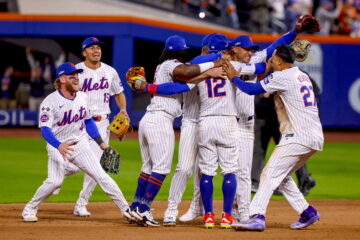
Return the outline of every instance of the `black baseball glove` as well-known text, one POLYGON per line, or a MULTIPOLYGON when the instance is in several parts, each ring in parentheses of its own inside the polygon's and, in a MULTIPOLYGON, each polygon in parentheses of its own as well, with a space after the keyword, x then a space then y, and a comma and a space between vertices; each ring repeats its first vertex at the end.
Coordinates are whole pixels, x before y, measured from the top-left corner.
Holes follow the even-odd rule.
POLYGON ((111 173, 117 174, 119 172, 121 157, 119 153, 113 148, 109 146, 109 147, 104 150, 100 160, 100 163, 102 167, 106 172, 111 173))
POLYGON ((312 33, 319 32, 320 30, 320 25, 318 21, 314 16, 307 14, 306 15, 300 16, 298 19, 295 29, 296 32, 299 33, 303 32, 312 33))

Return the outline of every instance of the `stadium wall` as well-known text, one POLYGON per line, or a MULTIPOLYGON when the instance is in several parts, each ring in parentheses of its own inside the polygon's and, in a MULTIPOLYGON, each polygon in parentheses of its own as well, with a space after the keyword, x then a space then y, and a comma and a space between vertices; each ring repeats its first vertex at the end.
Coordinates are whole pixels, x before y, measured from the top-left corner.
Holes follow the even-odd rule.
MULTIPOLYGON (((85 37, 92 36, 112 38, 112 64, 117 70, 124 81, 126 71, 135 64, 139 64, 139 60, 135 61, 135 40, 139 39, 150 42, 156 42, 160 44, 169 36, 173 34, 180 34, 186 38, 189 46, 195 48, 200 48, 202 37, 210 32, 220 32, 232 38, 243 33, 239 32, 220 31, 208 28, 204 28, 125 16, 117 17, 73 16, 0 14, 0 37, 32 37, 36 38, 43 37, 85 37)), ((308 59, 302 63, 297 63, 301 68, 308 72, 321 88, 321 93, 319 101, 321 119, 325 128, 360 128, 360 40, 343 36, 336 36, 324 37, 309 35, 299 36, 308 39, 313 42, 312 50, 308 59)), ((12 111, 0 110, 0 126, 31 126, 37 124, 37 114, 29 111, 23 110, 12 111)), ((128 101, 128 108, 132 121, 132 125, 136 127, 145 111, 133 111, 132 93, 127 84, 123 82, 128 101)), ((252 34, 253 40, 264 48, 278 37, 268 35, 262 35, 252 34)), ((180 119, 174 124, 177 128, 180 124, 180 119)), ((144 51, 144 60, 149 58, 144 51)), ((114 103, 112 108, 116 108, 114 103)))

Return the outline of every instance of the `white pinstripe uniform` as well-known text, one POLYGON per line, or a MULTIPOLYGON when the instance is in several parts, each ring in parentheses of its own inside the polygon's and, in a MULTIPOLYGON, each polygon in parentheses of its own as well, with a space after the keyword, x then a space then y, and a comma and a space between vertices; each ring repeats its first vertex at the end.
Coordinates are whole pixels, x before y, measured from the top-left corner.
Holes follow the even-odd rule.
MULTIPOLYGON (((100 116, 99 121, 95 121, 102 139, 107 143, 109 142, 110 132, 108 129, 109 123, 108 117, 111 111, 109 106, 110 96, 123 92, 123 88, 118 74, 114 68, 102 62, 100 63, 100 67, 96 69, 91 69, 86 66, 84 62, 76 64, 76 68, 83 69, 83 72, 79 74, 79 81, 80 90, 88 96, 89 107, 93 116, 100 116)), ((93 192, 97 184, 89 175, 85 175, 84 178, 83 188, 79 195, 79 199, 77 201, 77 205, 84 206, 88 204, 89 199, 93 192)), ((90 146, 99 162, 103 151, 93 139, 89 137, 90 142, 90 146)))
POLYGON ((26 205, 25 209, 37 210, 39 205, 49 197, 56 189, 60 188, 65 177, 81 171, 83 171, 94 179, 101 187, 104 191, 116 204, 123 213, 128 208, 128 204, 125 199, 121 191, 113 179, 106 174, 92 150, 89 144, 88 136, 85 132, 85 127, 84 120, 90 118, 87 97, 83 92, 77 92, 74 99, 68 99, 62 96, 61 91, 55 91, 46 97, 40 107, 40 114, 39 127, 49 127, 59 141, 63 143, 68 142, 74 142, 77 144, 72 146, 73 151, 68 161, 64 159, 58 150, 49 144, 47 144, 46 148, 48 152, 48 177, 38 189, 30 202, 26 205))
POLYGON ((200 106, 198 135, 199 137, 199 166, 201 173, 210 176, 215 176, 219 163, 222 170, 222 174, 236 173, 238 169, 239 146, 238 141, 240 134, 239 128, 236 120, 237 112, 235 103, 236 91, 236 87, 228 81, 224 79, 214 79, 210 78, 197 84, 199 91, 200 106))
POLYGON ((281 139, 271 156, 261 175, 259 188, 255 196, 250 205, 250 214, 260 214, 265 215, 267 206, 270 198, 273 192, 278 186, 291 205, 296 211, 300 215, 309 205, 293 180, 291 174, 301 167, 315 152, 322 150, 324 140, 323 135, 322 128, 318 114, 318 110, 310 79, 306 74, 300 71, 298 67, 293 67, 282 71, 277 71, 263 80, 261 84, 265 91, 271 93, 277 92, 275 99, 275 103, 280 124, 281 139))
POLYGON ((178 214, 178 206, 180 203, 188 181, 194 169, 194 198, 191 206, 195 208, 199 208, 200 202, 199 171, 197 154, 198 156, 198 149, 197 145, 198 141, 197 134, 199 111, 199 102, 198 89, 191 84, 188 85, 193 88, 188 92, 183 93, 183 116, 181 130, 179 149, 178 166, 177 164, 176 170, 171 183, 168 201, 168 207, 164 214, 165 217, 176 217, 178 214))
MULTIPOLYGON (((165 175, 170 174, 174 149, 175 137, 173 127, 173 120, 181 115, 181 94, 177 94, 169 96, 158 95, 154 95, 151 102, 147 108, 147 112, 141 120, 139 126, 139 139, 143 164, 141 171, 149 175, 153 172, 165 175)), ((157 66, 157 67, 154 79, 154 83, 159 84, 170 82, 173 82, 173 71, 177 66, 183 64, 176 60, 168 60, 157 66)))
MULTIPOLYGON (((241 221, 246 221, 249 217, 249 207, 251 199, 251 171, 253 156, 254 134, 254 116, 255 112, 254 107, 254 96, 251 96, 243 92, 237 88, 236 95, 236 104, 238 112, 238 122, 240 130, 240 135, 239 142, 240 146, 239 163, 239 170, 237 174, 237 183, 236 200, 238 207, 239 216, 241 221)), ((257 78, 255 74, 255 63, 265 62, 267 56, 266 49, 255 53, 251 58, 249 64, 241 63, 239 62, 234 65, 241 68, 241 79, 251 82, 256 82, 257 78)))

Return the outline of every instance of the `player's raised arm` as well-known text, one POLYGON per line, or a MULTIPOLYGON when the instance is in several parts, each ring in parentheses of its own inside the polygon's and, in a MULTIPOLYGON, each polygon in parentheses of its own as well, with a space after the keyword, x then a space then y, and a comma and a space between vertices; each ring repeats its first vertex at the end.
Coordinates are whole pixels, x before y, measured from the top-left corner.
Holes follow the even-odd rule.
MULTIPOLYGON (((189 91, 193 88, 193 84, 190 85, 186 83, 180 82, 172 82, 160 84, 149 84, 143 80, 144 78, 139 79, 135 78, 127 78, 128 83, 134 91, 143 92, 148 92, 153 94, 170 95, 181 93, 189 91)), ((225 73, 221 67, 216 67, 218 68, 213 68, 191 79, 189 79, 189 83, 197 83, 200 81, 210 78, 225 78, 225 73)))

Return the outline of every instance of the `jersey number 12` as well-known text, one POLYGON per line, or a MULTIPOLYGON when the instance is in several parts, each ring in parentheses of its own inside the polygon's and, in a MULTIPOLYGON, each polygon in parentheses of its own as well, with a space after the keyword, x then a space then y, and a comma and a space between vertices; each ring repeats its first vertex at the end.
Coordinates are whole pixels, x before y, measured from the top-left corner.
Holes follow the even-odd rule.
POLYGON ((207 86, 208 94, 208 96, 209 98, 226 96, 226 91, 223 89, 222 89, 225 85, 226 84, 226 80, 218 78, 217 79, 211 78, 210 78, 205 81, 205 82, 207 86))

